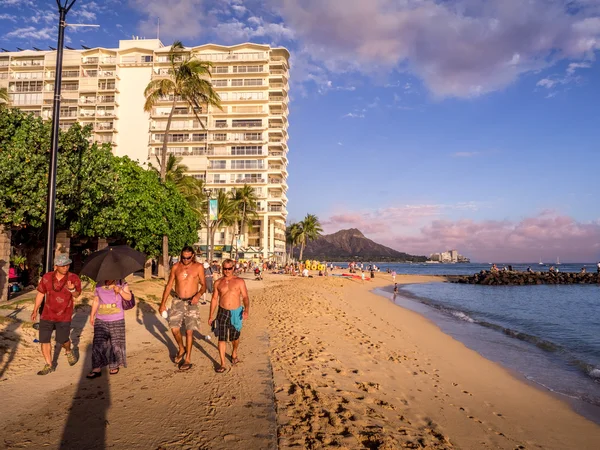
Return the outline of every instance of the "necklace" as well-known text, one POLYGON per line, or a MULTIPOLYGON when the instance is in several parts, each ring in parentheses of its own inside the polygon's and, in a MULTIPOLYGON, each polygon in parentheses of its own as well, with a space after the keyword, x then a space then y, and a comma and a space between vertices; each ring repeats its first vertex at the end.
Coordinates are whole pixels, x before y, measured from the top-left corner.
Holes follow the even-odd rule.
POLYGON ((186 279, 188 275, 187 270, 184 270, 183 277, 185 279, 186 279))

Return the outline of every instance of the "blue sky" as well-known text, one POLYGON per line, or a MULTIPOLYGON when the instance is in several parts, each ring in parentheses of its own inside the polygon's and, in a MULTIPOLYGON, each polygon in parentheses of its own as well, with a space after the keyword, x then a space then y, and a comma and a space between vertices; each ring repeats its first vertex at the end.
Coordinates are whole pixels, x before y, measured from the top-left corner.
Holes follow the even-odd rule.
MULTIPOLYGON (((96 1, 78 0, 69 15, 67 22, 100 24, 100 29, 67 29, 68 46, 114 46, 133 35, 155 38, 160 17, 160 39, 167 45, 177 38, 186 44, 255 42, 286 46, 292 54, 290 121, 289 210, 291 220, 299 220, 307 213, 318 214, 327 232, 353 227, 361 229, 368 237, 402 251, 423 254, 454 248, 477 261, 536 261, 540 256, 549 261, 596 261, 600 259, 600 201, 596 200, 600 162, 600 69, 595 57, 600 46, 600 0, 453 0, 264 0, 162 0, 96 1)), ((0 47, 8 49, 55 46, 57 14, 54 1, 0 0, 0 47)))

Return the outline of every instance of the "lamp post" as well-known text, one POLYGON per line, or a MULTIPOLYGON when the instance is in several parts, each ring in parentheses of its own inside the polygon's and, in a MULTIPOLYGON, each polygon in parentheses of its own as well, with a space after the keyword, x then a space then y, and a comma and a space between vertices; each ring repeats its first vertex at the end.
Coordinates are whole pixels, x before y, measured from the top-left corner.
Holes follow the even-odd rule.
POLYGON ((62 84, 62 68, 64 37, 66 22, 66 16, 68 12, 77 0, 66 0, 64 4, 61 4, 61 0, 56 0, 59 10, 58 42, 57 47, 57 55, 55 73, 55 80, 53 104, 49 173, 48 179, 47 198, 47 212, 46 216, 47 236, 45 251, 45 272, 49 272, 53 266, 53 260, 55 232, 55 209, 56 187, 58 144, 60 112, 61 82, 62 84))
POLYGON ((50 159, 47 194, 47 205, 46 222, 47 228, 45 254, 45 272, 49 272, 53 267, 53 260, 55 233, 55 211, 57 164, 61 92, 62 76, 62 65, 65 28, 69 26, 100 27, 98 25, 66 24, 66 15, 77 0, 56 0, 59 11, 59 19, 58 34, 57 53, 55 73, 55 80, 53 104, 51 138, 50 159))
POLYGON ((212 261, 212 258, 210 254, 210 202, 212 193, 212 189, 207 188, 203 188, 203 191, 207 199, 207 214, 206 218, 207 222, 206 221, 207 237, 207 250, 206 255, 209 265, 212 261))

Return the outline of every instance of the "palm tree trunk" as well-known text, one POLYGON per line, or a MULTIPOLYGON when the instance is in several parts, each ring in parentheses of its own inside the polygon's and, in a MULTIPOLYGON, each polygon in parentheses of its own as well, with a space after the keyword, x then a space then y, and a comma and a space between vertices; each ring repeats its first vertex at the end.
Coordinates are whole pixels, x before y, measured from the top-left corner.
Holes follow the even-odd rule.
POLYGON ((301 243, 300 250, 299 261, 302 261, 304 247, 304 243, 301 243))
POLYGON ((230 251, 230 258, 236 260, 237 258, 237 252, 236 250, 236 255, 234 258, 233 253, 234 242, 236 237, 236 224, 235 222, 232 226, 232 235, 230 251))
MULTIPOLYGON (((164 183, 166 179, 167 154, 168 140, 168 133, 169 133, 173 115, 176 104, 176 96, 174 92, 172 108, 168 117, 164 135, 163 136, 163 143, 161 155, 161 159, 160 178, 162 183, 164 183)), ((162 248, 163 256, 163 268, 166 281, 169 276, 169 254, 168 237, 165 233, 163 236, 162 248)))

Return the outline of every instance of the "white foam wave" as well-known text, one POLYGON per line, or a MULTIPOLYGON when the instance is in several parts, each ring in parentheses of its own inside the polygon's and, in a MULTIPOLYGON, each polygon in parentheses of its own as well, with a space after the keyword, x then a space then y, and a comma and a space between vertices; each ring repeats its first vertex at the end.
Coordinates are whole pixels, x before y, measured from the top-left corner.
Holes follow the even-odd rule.
POLYGON ((459 319, 467 322, 474 323, 475 321, 471 317, 464 313, 459 311, 452 311, 451 314, 455 317, 459 319))
POLYGON ((600 368, 592 368, 588 373, 591 378, 595 379, 600 380, 600 368))

